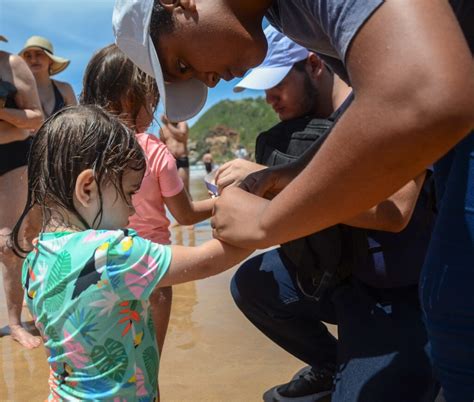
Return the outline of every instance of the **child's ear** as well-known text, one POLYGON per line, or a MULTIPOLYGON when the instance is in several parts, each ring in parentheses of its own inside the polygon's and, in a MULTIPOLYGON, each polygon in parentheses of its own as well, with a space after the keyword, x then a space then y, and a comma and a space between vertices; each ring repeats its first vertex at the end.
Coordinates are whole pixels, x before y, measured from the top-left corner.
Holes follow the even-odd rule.
POLYGON ((81 206, 86 207, 90 206, 92 202, 94 202, 98 194, 97 183, 95 179, 93 169, 86 169, 79 174, 76 180, 74 195, 77 202, 81 204, 81 206))

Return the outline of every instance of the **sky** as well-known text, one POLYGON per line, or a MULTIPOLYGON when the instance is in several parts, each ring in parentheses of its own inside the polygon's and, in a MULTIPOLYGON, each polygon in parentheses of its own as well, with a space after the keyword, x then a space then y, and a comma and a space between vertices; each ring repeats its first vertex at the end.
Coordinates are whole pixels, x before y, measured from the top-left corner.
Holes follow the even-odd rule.
MULTIPOLYGON (((109 44, 114 41, 111 22, 114 0, 0 0, 0 34, 8 37, 9 43, 0 42, 0 49, 15 53, 19 52, 28 38, 33 35, 44 36, 53 43, 55 55, 70 59, 71 63, 68 68, 53 78, 70 83, 78 96, 82 88, 82 75, 91 56, 95 51, 109 44)), ((236 94, 231 89, 240 79, 235 79, 229 82, 222 81, 214 88, 209 90, 208 99, 204 109, 199 115, 189 121, 191 125, 211 106, 223 99, 238 99, 249 97, 262 96, 264 92, 254 91, 246 91, 236 94)))

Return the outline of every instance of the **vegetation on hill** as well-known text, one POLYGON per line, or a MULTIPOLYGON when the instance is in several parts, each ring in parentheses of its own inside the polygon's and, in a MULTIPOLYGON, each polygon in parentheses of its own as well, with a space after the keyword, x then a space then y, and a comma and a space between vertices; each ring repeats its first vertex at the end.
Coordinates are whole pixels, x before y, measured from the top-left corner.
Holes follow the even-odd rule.
POLYGON ((193 161, 198 161, 208 148, 210 149, 215 161, 219 163, 233 158, 233 153, 238 146, 243 145, 252 155, 255 147, 255 139, 259 133, 268 129, 278 122, 278 117, 270 106, 261 98, 247 98, 240 100, 223 100, 216 104, 207 111, 201 117, 190 129, 190 147, 193 151, 190 155, 193 161))

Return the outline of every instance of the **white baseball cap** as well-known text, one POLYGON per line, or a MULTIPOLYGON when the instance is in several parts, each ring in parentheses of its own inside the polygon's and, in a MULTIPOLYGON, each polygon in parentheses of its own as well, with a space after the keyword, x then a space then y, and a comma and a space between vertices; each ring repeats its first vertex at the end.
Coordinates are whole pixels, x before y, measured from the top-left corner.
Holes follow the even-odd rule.
POLYGON ((165 113, 171 121, 175 122, 188 120, 197 114, 203 107, 206 101, 208 88, 205 84, 196 79, 185 81, 169 83, 164 82, 163 73, 159 59, 149 32, 154 0, 116 0, 112 17, 113 29, 116 40, 116 45, 143 71, 156 79, 161 101, 164 107, 165 113))
POLYGON ((309 55, 309 51, 305 48, 297 44, 271 26, 269 25, 264 32, 268 42, 268 49, 267 54, 262 64, 257 67, 250 70, 249 74, 240 81, 234 88, 234 92, 240 92, 246 89, 263 90, 272 88, 280 83, 286 76, 296 62, 306 59, 309 55))

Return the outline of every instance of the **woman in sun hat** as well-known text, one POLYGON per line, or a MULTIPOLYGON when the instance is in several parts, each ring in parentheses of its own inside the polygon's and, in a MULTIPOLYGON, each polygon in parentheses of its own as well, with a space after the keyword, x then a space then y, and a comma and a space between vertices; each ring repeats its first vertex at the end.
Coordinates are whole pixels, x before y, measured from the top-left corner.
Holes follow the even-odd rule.
POLYGON ((77 101, 71 85, 67 83, 51 79, 51 76, 57 74, 66 69, 71 62, 64 58, 54 55, 53 46, 49 40, 40 36, 32 36, 26 42, 23 48, 19 53, 26 62, 35 77, 42 107, 45 117, 48 117, 64 107, 71 105, 76 105, 77 101))

